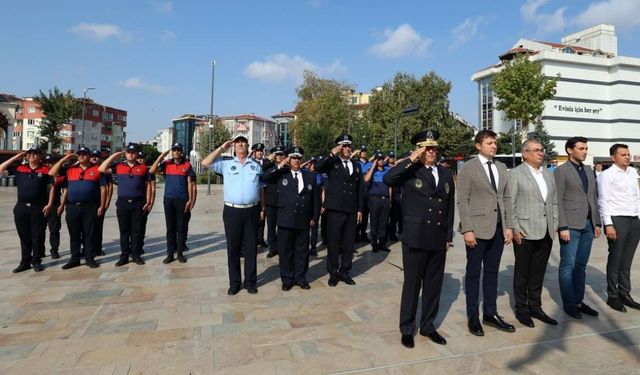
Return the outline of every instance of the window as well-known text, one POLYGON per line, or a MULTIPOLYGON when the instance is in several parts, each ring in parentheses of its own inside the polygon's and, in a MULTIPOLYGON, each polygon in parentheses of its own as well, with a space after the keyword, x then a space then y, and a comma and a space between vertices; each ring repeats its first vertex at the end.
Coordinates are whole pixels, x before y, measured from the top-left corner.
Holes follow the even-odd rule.
POLYGON ((99 117, 100 115, 100 111, 95 109, 92 111, 92 115, 95 117, 99 117))
POLYGON ((113 114, 108 112, 103 112, 103 116, 102 117, 103 121, 112 121, 113 119, 113 114))
POLYGON ((21 126, 23 125, 23 121, 24 120, 20 119, 16 121, 16 126, 21 126))
POLYGON ((34 131, 27 131, 27 137, 31 138, 34 137, 34 131))
POLYGON ((28 113, 35 113, 36 111, 35 106, 29 106, 28 109, 28 113))
POLYGON ((28 119, 28 125, 33 125, 35 124, 35 120, 33 119, 28 119))
POLYGON ((23 134, 20 132, 16 132, 14 131, 13 133, 14 137, 19 137, 23 134))
POLYGON ((17 111, 16 112, 20 114, 23 112, 22 107, 17 107, 17 111))

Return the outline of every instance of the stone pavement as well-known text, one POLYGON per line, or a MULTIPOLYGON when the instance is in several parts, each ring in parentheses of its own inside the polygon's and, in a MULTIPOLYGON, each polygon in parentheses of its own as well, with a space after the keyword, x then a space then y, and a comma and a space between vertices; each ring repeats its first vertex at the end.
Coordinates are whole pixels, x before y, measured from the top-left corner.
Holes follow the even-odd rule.
MULTIPOLYGON (((597 239, 588 269, 586 302, 601 312, 600 317, 571 320, 561 311, 557 278, 558 250, 555 245, 546 276, 542 305, 561 324, 549 327, 537 321, 533 330, 516 323, 512 309, 513 255, 511 245, 505 249, 500 275, 499 312, 517 327, 517 333, 503 333, 485 326, 486 337, 478 338, 467 333, 463 284, 465 258, 462 237, 455 236, 455 247, 449 250, 438 322, 440 332, 448 339, 448 346, 437 346, 418 334, 415 349, 405 349, 399 342, 398 318, 402 277, 400 243, 393 244, 391 254, 371 253, 369 246, 362 247, 354 260, 355 286, 328 287, 324 251, 310 261, 310 290, 281 291, 276 258, 266 260, 264 251, 258 255, 258 295, 240 294, 231 297, 226 295, 228 284, 220 186, 213 186, 213 197, 206 196, 206 187, 201 186, 190 229, 188 263, 164 265, 165 247, 161 189, 148 224, 145 265, 114 266, 119 250, 114 206, 106 214, 104 242, 107 255, 99 258, 100 269, 82 267, 66 271, 59 269, 69 258, 67 226, 62 229, 61 260, 45 259, 45 272, 10 273, 19 262, 19 244, 11 213, 15 200, 15 189, 0 188, 0 253, 0 374, 304 374, 361 373, 372 374, 467 374, 471 373, 616 374, 640 373, 640 311, 616 312, 605 306, 606 240, 597 239)), ((635 263, 632 284, 640 288, 639 260, 635 263)))

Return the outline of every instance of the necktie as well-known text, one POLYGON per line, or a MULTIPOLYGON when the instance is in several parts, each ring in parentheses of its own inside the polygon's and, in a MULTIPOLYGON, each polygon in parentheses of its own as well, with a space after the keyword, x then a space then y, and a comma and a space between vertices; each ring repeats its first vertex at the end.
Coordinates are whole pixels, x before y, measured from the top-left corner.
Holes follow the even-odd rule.
POLYGON ((492 161, 487 161, 486 164, 488 165, 490 181, 493 189, 495 190, 493 191, 497 191, 497 188, 495 178, 492 169, 492 161))
POLYGON ((294 172, 294 182, 296 186, 298 192, 299 194, 301 190, 300 187, 298 177, 298 172, 294 172))
POLYGON ((345 160, 344 162, 344 166, 347 171, 349 175, 351 174, 349 168, 348 163, 349 162, 345 160))
POLYGON ((435 189, 436 187, 435 177, 434 177, 433 173, 433 169, 432 167, 428 167, 427 170, 427 181, 432 189, 435 189))

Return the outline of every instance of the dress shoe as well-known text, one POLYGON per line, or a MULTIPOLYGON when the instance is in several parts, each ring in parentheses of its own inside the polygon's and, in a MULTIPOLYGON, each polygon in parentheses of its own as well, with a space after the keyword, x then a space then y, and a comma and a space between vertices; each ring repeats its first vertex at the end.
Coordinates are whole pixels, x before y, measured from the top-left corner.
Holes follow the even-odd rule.
POLYGON ((164 264, 168 264, 173 262, 175 260, 173 256, 171 255, 172 256, 167 256, 163 261, 164 264))
POLYGON ((354 254, 358 254, 358 251, 355 249, 353 249, 352 253, 354 254))
POLYGON ((245 285, 245 288, 249 294, 256 294, 258 293, 258 289, 257 289, 256 285, 252 284, 248 284, 250 285, 245 285))
POLYGON ((512 325, 504 321, 502 317, 496 314, 497 315, 490 316, 488 317, 484 316, 483 319, 483 324, 491 326, 505 332, 509 332, 510 333, 515 332, 515 327, 512 325))
POLYGON ((331 287, 333 287, 337 286, 338 282, 339 281, 337 276, 331 275, 328 281, 328 285, 331 287))
POLYGON ((18 273, 23 272, 27 270, 31 269, 31 265, 29 264, 21 264, 11 272, 16 273, 18 273))
POLYGON ((594 317, 596 317, 599 315, 598 311, 596 311, 589 306, 584 303, 583 303, 579 305, 579 311, 584 314, 594 317))
POLYGON ((278 251, 276 250, 269 250, 268 254, 266 256, 267 258, 271 258, 276 256, 278 255, 278 251))
POLYGON ((375 243, 372 247, 372 252, 376 253, 379 250, 377 245, 375 243))
POLYGON ((530 328, 534 328, 535 325, 529 314, 523 314, 525 313, 521 314, 516 314, 516 319, 523 325, 530 328))
POLYGON ((93 269, 99 267, 99 265, 95 260, 91 260, 86 262, 86 266, 93 269))
POLYGON ((125 265, 129 263, 129 259, 119 259, 115 264, 116 267, 120 267, 125 265))
POLYGON ((268 247, 268 244, 263 240, 261 241, 260 241, 258 245, 262 247, 268 247))
POLYGON ((557 325, 558 323, 556 320, 548 316, 544 311, 540 310, 538 311, 533 311, 530 313, 531 317, 541 321, 542 322, 551 325, 557 325))
POLYGON ((79 266, 82 264, 78 261, 69 261, 69 262, 62 266, 61 268, 65 270, 74 268, 79 266))
POLYGON ((228 295, 234 295, 238 294, 241 289, 239 286, 230 286, 227 292, 228 295))
POLYGON ((56 250, 52 250, 51 253, 51 258, 54 259, 59 259, 60 257, 59 252, 56 250))
POLYGON ((104 251, 101 249, 97 251, 96 252, 96 256, 104 256, 106 255, 104 251))
POLYGON ((132 261, 138 265, 144 265, 145 263, 145 261, 140 257, 134 257, 132 261))
POLYGON ((282 290, 284 291, 288 291, 292 289, 292 285, 290 284, 283 284, 282 286, 282 290))
POLYGON ((186 263, 187 261, 186 257, 183 256, 185 255, 179 254, 177 257, 178 261, 181 263, 186 263))
POLYGON ((577 306, 568 306, 564 308, 565 313, 566 313, 570 316, 575 319, 582 319, 582 317, 581 308, 577 306))
POLYGON ((476 336, 480 337, 485 335, 481 324, 480 323, 479 319, 475 318, 473 319, 469 319, 468 322, 468 328, 470 333, 476 336))
POLYGON ((369 243, 371 242, 369 238, 367 237, 369 236, 363 235, 365 236, 361 236, 359 239, 360 242, 369 243))
POLYGON ((317 257, 318 255, 317 249, 316 248, 312 248, 309 253, 311 257, 312 256, 317 257))
POLYGON ((620 298, 620 302, 624 305, 633 309, 640 310, 640 303, 637 302, 633 300, 634 299, 630 296, 621 296, 620 298))
POLYGON ((384 252, 390 252, 391 250, 385 246, 381 245, 379 245, 378 250, 384 252))
POLYGON ((308 290, 311 288, 309 284, 307 283, 309 282, 303 281, 305 282, 298 283, 298 284, 301 289, 308 290))
POLYGON ((340 276, 339 274, 339 279, 345 283, 346 284, 350 285, 354 285, 356 284, 354 280, 347 274, 341 274, 340 276))
POLYGON ((401 342, 404 347, 409 348, 414 348, 415 346, 414 337, 411 335, 402 335, 401 342))
POLYGON ((34 265, 33 263, 33 268, 35 272, 41 272, 45 269, 44 268, 41 263, 35 263, 34 265))
POLYGON ((606 303, 613 309, 620 312, 626 312, 626 309, 624 305, 620 300, 619 298, 613 298, 609 297, 606 303))
POLYGON ((184 249, 184 251, 189 251, 189 247, 185 244, 184 249))
POLYGON ((442 336, 436 331, 430 332, 431 333, 423 332, 421 329, 420 334, 420 335, 428 337, 430 340, 437 344, 442 345, 446 345, 447 343, 446 339, 442 336))

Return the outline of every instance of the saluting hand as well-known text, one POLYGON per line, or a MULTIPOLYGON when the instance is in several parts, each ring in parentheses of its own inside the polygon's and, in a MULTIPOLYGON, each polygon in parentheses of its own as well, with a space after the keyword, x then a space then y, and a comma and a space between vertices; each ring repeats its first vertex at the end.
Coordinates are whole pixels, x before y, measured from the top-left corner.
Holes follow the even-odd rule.
POLYGON ((278 168, 281 168, 285 166, 289 165, 290 159, 290 157, 288 156, 285 158, 279 163, 278 168))
POLYGON ((409 157, 412 162, 414 162, 418 160, 426 151, 426 147, 422 146, 423 147, 419 147, 414 150, 409 157))
POLYGON ((339 154, 342 148, 342 145, 340 144, 338 145, 337 145, 331 150, 331 154, 335 156, 339 154))

